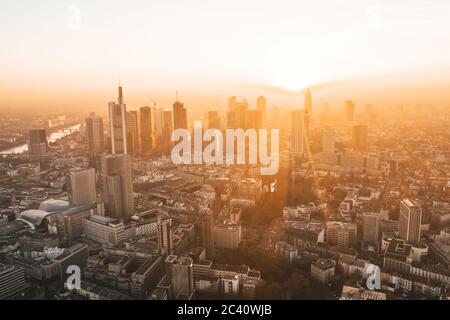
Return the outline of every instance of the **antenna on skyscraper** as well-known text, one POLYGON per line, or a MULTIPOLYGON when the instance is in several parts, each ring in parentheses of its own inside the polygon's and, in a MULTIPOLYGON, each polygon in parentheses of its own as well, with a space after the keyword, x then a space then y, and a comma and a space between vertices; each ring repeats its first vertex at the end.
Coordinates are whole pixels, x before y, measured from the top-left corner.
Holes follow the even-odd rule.
POLYGON ((176 90, 176 101, 178 101, 178 90, 176 90))

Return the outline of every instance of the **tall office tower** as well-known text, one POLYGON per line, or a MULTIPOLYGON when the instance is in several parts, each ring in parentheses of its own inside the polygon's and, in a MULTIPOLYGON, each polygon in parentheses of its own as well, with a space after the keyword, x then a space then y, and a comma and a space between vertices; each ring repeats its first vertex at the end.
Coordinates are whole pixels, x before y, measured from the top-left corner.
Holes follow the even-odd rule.
POLYGON ((368 146, 368 127, 364 125, 356 125, 352 127, 352 141, 353 149, 357 151, 363 151, 367 150, 368 146))
POLYGON ((325 128, 323 132, 322 141, 322 152, 327 153, 334 153, 335 151, 335 132, 333 129, 329 128, 325 128))
POLYGON ((127 141, 126 110, 126 106, 123 102, 123 97, 122 88, 120 85, 118 88, 119 97, 118 95, 118 103, 112 102, 108 102, 109 116, 111 136, 112 154, 128 154, 127 141))
POLYGON ((164 110, 163 115, 163 124, 162 137, 162 141, 163 151, 168 153, 172 144, 171 140, 171 136, 173 131, 172 118, 173 118, 172 113, 170 110, 164 110))
POLYGON ((193 297, 195 289, 194 285, 193 262, 192 258, 188 257, 184 257, 172 255, 169 255, 165 260, 165 268, 166 274, 171 285, 172 299, 178 299, 189 300, 193 297))
POLYGON ((131 168, 131 159, 130 155, 122 154, 111 155, 109 154, 103 154, 101 157, 101 172, 100 170, 102 181, 102 197, 108 216, 120 219, 127 220, 133 215, 133 192, 131 168))
POLYGON ((355 106, 355 105, 352 100, 346 100, 345 103, 346 113, 346 117, 347 121, 351 122, 354 120, 355 106))
POLYGON ((305 133, 309 141, 310 135, 310 130, 312 114, 312 98, 311 93, 309 89, 307 89, 305 93, 304 100, 304 117, 305 129, 305 133))
POLYGON ((226 128, 231 129, 237 128, 236 127, 236 120, 235 111, 228 110, 226 114, 226 128))
POLYGON ((85 119, 86 127, 86 132, 89 152, 93 154, 98 154, 103 153, 104 149, 104 136, 103 119, 100 117, 96 117, 94 113, 91 116, 85 119))
POLYGON ((155 109, 154 117, 155 129, 155 138, 156 148, 160 150, 161 150, 162 146, 163 127, 164 125, 164 110, 160 109, 155 109))
POLYGON ((217 111, 208 111, 207 116, 207 128, 210 129, 221 129, 220 123, 220 119, 219 115, 217 111))
POLYGON ((28 133, 28 152, 30 156, 37 157, 44 155, 48 152, 48 143, 47 139, 46 130, 44 129, 30 129, 28 133))
POLYGON ((257 129, 263 128, 262 114, 261 110, 248 110, 248 128, 257 129))
POLYGON ((379 238, 380 222, 380 218, 379 213, 373 212, 375 213, 367 212, 362 214, 362 238, 365 243, 371 243, 373 244, 378 243, 379 238))
POLYGON ((228 108, 230 111, 234 111, 236 109, 237 105, 237 100, 236 96, 231 96, 230 98, 229 96, 228 103, 228 108))
POLYGON ((177 100, 173 105, 173 128, 176 129, 182 128, 183 129, 187 129, 187 110, 182 103, 177 100))
POLYGON ((267 101, 265 97, 263 96, 259 96, 257 99, 257 110, 260 111, 261 119, 261 126, 264 127, 268 124, 266 124, 267 118, 267 101))
POLYGON ((87 169, 72 171, 69 174, 67 183, 70 202, 74 205, 79 206, 83 205, 92 204, 97 201, 95 168, 92 168, 87 169))
POLYGON ((139 145, 138 121, 138 116, 137 111, 128 111, 130 112, 126 112, 126 116, 127 136, 127 143, 128 153, 134 155, 134 156, 138 154, 140 150, 139 145))
POLYGON ((366 104, 365 107, 365 114, 367 115, 371 114, 373 110, 372 105, 373 104, 366 104))
POLYGON ((304 111, 297 109, 291 111, 291 152, 297 154, 303 154, 305 150, 304 145, 304 111))
POLYGON ((153 146, 152 143, 152 125, 151 112, 151 108, 147 106, 145 106, 140 108, 140 131, 141 149, 141 153, 144 154, 149 154, 151 151, 153 146))
POLYGON ((158 242, 160 253, 165 256, 172 254, 173 246, 173 229, 172 220, 173 219, 160 216, 158 216, 158 242))
POLYGON ((232 129, 237 128, 237 117, 236 113, 237 105, 237 100, 235 96, 233 96, 228 99, 228 109, 226 115, 226 128, 232 129))
POLYGON ((400 202, 399 227, 400 238, 410 243, 418 243, 420 240, 420 230, 422 218, 422 208, 418 202, 410 199, 402 199, 400 202))
POLYGON ((243 99, 242 101, 237 104, 235 114, 235 124, 237 128, 246 129, 249 127, 248 116, 248 104, 247 100, 243 99))

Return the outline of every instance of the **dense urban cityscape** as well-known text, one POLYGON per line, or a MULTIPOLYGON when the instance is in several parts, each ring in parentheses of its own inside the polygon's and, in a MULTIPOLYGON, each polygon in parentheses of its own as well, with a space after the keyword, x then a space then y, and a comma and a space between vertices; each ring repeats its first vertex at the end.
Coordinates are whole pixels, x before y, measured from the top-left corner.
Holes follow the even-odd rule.
POLYGON ((28 1, 1 0, 0 7, 0 298, 3 320, 10 312, 64 319, 70 316, 80 318, 111 318, 160 317, 164 319, 243 318, 269 319, 318 317, 329 311, 332 317, 387 317, 410 318, 419 309, 434 317, 450 298, 450 4, 448 0, 154 0, 50 0, 28 1))
MULTIPOLYGON (((194 130, 188 108, 177 96, 172 108, 161 108, 156 104, 137 108, 126 105, 126 91, 119 85, 116 98, 105 107, 102 114, 36 114, 33 121, 11 117, 2 119, 0 171, 0 299, 110 300, 221 299, 340 299, 344 300, 447 299, 450 272, 450 109, 420 105, 377 108, 369 103, 357 104, 349 99, 336 106, 314 104, 314 91, 307 89, 298 94, 298 107, 293 109, 272 106, 263 95, 252 101, 229 97, 225 113, 208 109, 201 120, 205 130, 280 128, 279 158, 279 169, 276 175, 260 175, 259 164, 174 164, 170 154, 173 147, 172 132, 177 129, 194 130), (73 286, 70 280, 74 267, 80 270, 80 282, 73 286)), ((249 145, 245 149, 248 158, 249 145)))

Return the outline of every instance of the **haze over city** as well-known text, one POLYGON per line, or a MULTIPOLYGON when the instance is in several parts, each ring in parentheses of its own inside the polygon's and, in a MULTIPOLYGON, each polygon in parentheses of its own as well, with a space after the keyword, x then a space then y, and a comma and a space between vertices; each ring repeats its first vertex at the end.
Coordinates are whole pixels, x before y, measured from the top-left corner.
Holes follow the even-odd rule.
POLYGON ((148 103, 150 96, 162 106, 170 106, 174 99, 176 89, 195 115, 210 106, 224 108, 230 92, 238 96, 267 95, 273 103, 299 108, 297 98, 291 94, 316 85, 316 101, 320 103, 341 104, 346 91, 352 91, 355 100, 362 96, 367 101, 393 105, 413 103, 448 103, 450 79, 449 6, 448 1, 385 1, 379 0, 305 1, 150 1, 44 1, 2 1, 0 13, 2 46, 0 53, 0 92, 3 97, 0 108, 54 108, 72 110, 100 110, 119 81, 126 86, 129 106, 138 106, 148 103))
MULTIPOLYGON (((235 0, 109 1, 103 0, 7 1, 0 3, 0 300, 141 300, 151 312, 160 308, 165 316, 228 317, 272 317, 292 307, 296 316, 306 305, 286 302, 281 309, 275 300, 450 300, 450 5, 447 1, 321 0, 235 0)), ((313 316, 327 309, 342 314, 322 303, 313 316)), ((366 313, 352 312, 346 315, 366 318, 366 313)), ((120 304, 110 304, 100 312, 113 309, 120 304)))

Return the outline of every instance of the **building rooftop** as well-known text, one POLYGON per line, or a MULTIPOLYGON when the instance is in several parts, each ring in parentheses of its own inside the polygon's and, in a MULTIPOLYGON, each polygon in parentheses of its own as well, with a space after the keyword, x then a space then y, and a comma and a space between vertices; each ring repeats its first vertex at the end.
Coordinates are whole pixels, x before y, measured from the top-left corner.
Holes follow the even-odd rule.
POLYGON ((322 259, 318 259, 317 261, 313 262, 312 261, 312 265, 317 266, 315 267, 319 268, 323 270, 326 270, 332 268, 334 268, 334 264, 331 261, 322 259))

